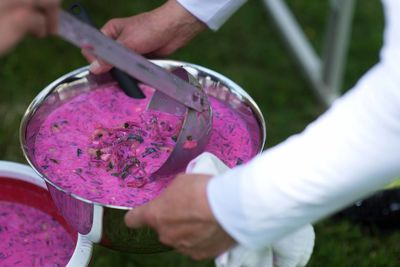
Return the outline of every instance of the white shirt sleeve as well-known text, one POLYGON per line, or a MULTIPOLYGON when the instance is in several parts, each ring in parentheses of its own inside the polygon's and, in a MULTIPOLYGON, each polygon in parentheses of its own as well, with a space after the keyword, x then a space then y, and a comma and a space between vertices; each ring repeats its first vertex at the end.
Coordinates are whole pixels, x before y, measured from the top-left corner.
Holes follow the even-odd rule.
POLYGON ((209 203, 214 214, 224 229, 241 244, 250 248, 261 248, 306 224, 314 222, 365 196, 382 187, 396 177, 400 177, 400 0, 384 0, 386 23, 384 46, 381 51, 381 61, 361 78, 352 90, 336 101, 334 105, 301 133, 268 150, 247 164, 231 170, 226 174, 216 177, 209 182, 207 190, 209 203))
POLYGON ((207 25, 211 30, 216 30, 222 26, 234 12, 236 12, 247 0, 177 0, 180 4, 192 14, 207 25))

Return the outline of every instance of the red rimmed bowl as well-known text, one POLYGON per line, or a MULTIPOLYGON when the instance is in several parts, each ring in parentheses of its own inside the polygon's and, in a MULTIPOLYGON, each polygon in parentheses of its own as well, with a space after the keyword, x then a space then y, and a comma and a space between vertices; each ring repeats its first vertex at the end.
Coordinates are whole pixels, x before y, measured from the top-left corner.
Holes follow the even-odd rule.
MULTIPOLYGON (((83 267, 89 266, 92 254, 93 247, 92 243, 85 237, 77 233, 65 220, 60 214, 52 201, 50 194, 47 190, 45 182, 28 166, 22 164, 5 161, 0 161, 0 215, 6 216, 6 209, 10 218, 34 214, 36 219, 43 219, 43 221, 49 221, 54 228, 42 224, 40 233, 35 233, 38 239, 43 236, 42 241, 33 240, 31 234, 25 238, 21 238, 25 233, 21 234, 30 226, 22 224, 10 223, 6 222, 6 225, 0 225, 0 233, 9 230, 8 233, 13 233, 19 229, 22 231, 11 237, 8 244, 3 243, 4 247, 8 247, 10 251, 0 251, 0 266, 26 266, 27 260, 31 266, 37 266, 54 266, 83 267), (60 234, 56 237, 63 235, 59 232, 55 232, 55 229, 63 229, 62 233, 73 242, 71 247, 65 247, 59 246, 63 255, 57 260, 58 255, 53 254, 51 261, 46 262, 46 258, 51 254, 41 255, 40 253, 45 252, 37 247, 46 238, 47 242, 56 240, 62 243, 62 241, 55 238, 48 238, 48 235, 60 234), (22 251, 24 241, 30 247, 38 248, 34 251, 22 251), (17 253, 22 256, 17 257, 11 253, 17 253), (15 208, 10 214, 10 206, 15 208), (18 241, 22 242, 17 244, 13 243, 18 241), (24 211, 30 211, 24 215, 24 211), (11 260, 13 265, 9 265, 11 260), (18 245, 18 249, 14 248, 18 245)), ((48 246, 49 250, 55 251, 54 246, 58 244, 53 243, 48 246)))

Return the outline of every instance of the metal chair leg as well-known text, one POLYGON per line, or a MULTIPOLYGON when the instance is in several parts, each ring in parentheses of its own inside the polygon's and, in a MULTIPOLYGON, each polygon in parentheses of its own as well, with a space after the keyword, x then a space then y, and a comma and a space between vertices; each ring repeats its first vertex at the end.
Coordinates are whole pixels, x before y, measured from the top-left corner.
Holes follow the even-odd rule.
POLYGON ((317 54, 291 11, 284 0, 263 0, 264 5, 269 14, 274 21, 285 42, 313 89, 320 101, 327 107, 340 95, 340 89, 343 77, 346 56, 354 8, 355 0, 331 0, 330 7, 330 14, 325 35, 324 50, 322 57, 317 54))

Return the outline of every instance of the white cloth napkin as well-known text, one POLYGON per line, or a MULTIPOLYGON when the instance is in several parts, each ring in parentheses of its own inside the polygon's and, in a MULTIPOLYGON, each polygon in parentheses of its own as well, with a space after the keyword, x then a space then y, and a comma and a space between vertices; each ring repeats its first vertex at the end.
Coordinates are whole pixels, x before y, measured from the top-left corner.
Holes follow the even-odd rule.
MULTIPOLYGON (((215 259, 215 263, 217 267, 300 267, 305 266, 308 262, 312 253, 314 244, 315 236, 312 225, 307 225, 276 242, 269 247, 259 250, 251 250, 239 245, 224 253, 215 259)), ((208 152, 204 152, 188 164, 186 171, 188 173, 201 173, 215 176, 224 172, 229 169, 225 164, 214 155, 208 152)))

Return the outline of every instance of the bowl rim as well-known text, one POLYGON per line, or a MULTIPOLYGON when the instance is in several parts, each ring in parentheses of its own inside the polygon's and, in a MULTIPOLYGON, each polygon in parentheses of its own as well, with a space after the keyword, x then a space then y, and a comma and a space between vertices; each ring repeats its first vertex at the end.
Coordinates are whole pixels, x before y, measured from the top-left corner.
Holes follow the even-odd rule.
MULTIPOLYGON (((40 177, 49 185, 55 188, 65 194, 83 202, 89 204, 102 207, 127 211, 136 208, 117 205, 106 204, 90 200, 76 194, 67 191, 50 180, 37 169, 28 155, 25 145, 26 141, 26 132, 27 126, 31 118, 39 107, 38 103, 40 103, 45 99, 60 85, 67 79, 72 77, 83 78, 89 73, 89 65, 74 70, 59 77, 44 88, 32 101, 29 105, 22 118, 19 129, 19 139, 21 148, 25 159, 36 173, 40 177)), ((245 97, 245 99, 250 105, 252 109, 256 114, 256 118, 260 125, 261 145, 258 153, 263 152, 267 134, 266 126, 264 117, 259 107, 253 99, 244 89, 227 77, 217 72, 202 66, 187 62, 172 60, 161 60, 159 59, 150 61, 162 67, 167 65, 172 67, 183 66, 191 67, 199 70, 219 80, 224 84, 229 87, 235 88, 239 94, 245 97)))
MULTIPOLYGON (((32 184, 48 191, 46 184, 41 177, 37 175, 35 171, 29 166, 24 164, 8 161, 0 160, 0 179, 6 178, 7 179, 19 180, 20 181, 32 184)), ((77 237, 74 250, 66 266, 68 267, 79 266, 88 266, 92 258, 93 250, 93 243, 83 236, 76 231, 77 237)))

